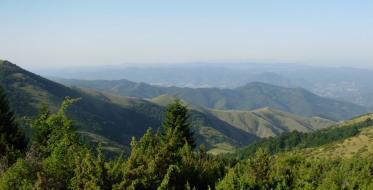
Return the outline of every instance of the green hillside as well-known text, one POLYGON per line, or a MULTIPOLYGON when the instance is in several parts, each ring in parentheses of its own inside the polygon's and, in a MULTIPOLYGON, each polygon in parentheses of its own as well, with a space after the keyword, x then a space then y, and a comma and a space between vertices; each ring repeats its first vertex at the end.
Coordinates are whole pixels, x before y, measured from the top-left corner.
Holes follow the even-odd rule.
MULTIPOLYGON (((114 156, 115 160, 106 160, 100 148, 92 150, 81 144, 68 118, 62 112, 38 118, 37 128, 33 132, 29 147, 25 153, 20 152, 13 158, 11 153, 1 159, 0 189, 62 189, 67 186, 76 189, 118 188, 153 189, 160 187, 164 189, 198 187, 198 189, 254 189, 325 189, 331 187, 335 189, 371 189, 372 185, 371 161, 373 136, 373 114, 368 114, 324 128, 334 122, 317 117, 311 118, 298 116, 271 108, 263 108, 251 111, 210 109, 195 105, 187 100, 181 101, 189 107, 189 122, 196 135, 197 143, 205 143, 209 152, 213 154, 228 153, 237 147, 247 144, 249 145, 237 151, 234 159, 228 154, 221 156, 208 155, 203 147, 193 151, 189 145, 180 143, 184 137, 178 130, 178 126, 171 122, 172 129, 153 134, 150 130, 141 135, 141 130, 145 131, 149 126, 160 125, 165 113, 164 106, 173 101, 177 97, 173 95, 164 95, 148 100, 135 97, 125 97, 101 92, 86 88, 66 87, 26 71, 8 62, 1 62, 0 67, 0 84, 5 87, 8 96, 18 116, 36 115, 38 106, 43 103, 49 103, 53 112, 66 96, 83 98, 69 109, 68 115, 74 119, 79 134, 94 144, 101 142, 104 149, 113 152, 127 151, 127 158, 114 156), (130 136, 143 136, 140 140, 131 141, 131 150, 127 147, 130 136), (46 143, 41 133, 50 129, 50 134, 46 135, 46 143), (269 137, 260 140, 259 137, 269 137)), ((169 121, 178 122, 177 116, 171 116, 169 121)))
MULTIPOLYGON (((127 97, 101 92, 88 88, 67 87, 51 81, 20 68, 12 63, 6 61, 1 63, 0 70, 0 84, 5 87, 12 105, 19 116, 33 116, 37 114, 39 107, 43 104, 48 104, 53 112, 66 96, 82 99, 72 107, 68 113, 82 133, 93 142, 103 141, 108 149, 117 149, 127 146, 132 136, 141 137, 149 127, 156 129, 161 125, 161 121, 164 116, 164 107, 175 99, 176 95, 162 95, 149 100, 133 97, 127 97)), ((190 110, 190 120, 196 133, 197 142, 206 144, 207 149, 212 153, 230 152, 237 148, 246 145, 263 137, 276 136, 284 132, 294 131, 311 132, 328 126, 334 123, 326 119, 302 117, 268 108, 251 111, 225 110, 207 109, 185 100, 190 110)), ((102 87, 107 86, 102 83, 102 87)))
MULTIPOLYGON (((332 121, 318 117, 306 117, 300 116, 285 112, 270 108, 263 108, 251 111, 233 110, 225 110, 209 109, 194 105, 186 101, 182 100, 189 108, 193 110, 197 110, 206 114, 212 115, 229 124, 246 132, 254 134, 260 138, 267 137, 276 136, 284 132, 295 131, 306 132, 310 132, 325 128, 336 123, 332 121)), ((166 105, 173 101, 173 99, 178 98, 175 96, 165 94, 167 95, 162 95, 155 98, 151 99, 151 101, 160 105, 166 105)))
POLYGON ((358 155, 369 155, 373 153, 373 124, 372 126, 361 130, 361 132, 357 135, 346 139, 321 146, 321 147, 306 149, 300 152, 310 157, 352 157, 358 155))
MULTIPOLYGON (((257 110, 251 111, 225 110, 207 109, 192 104, 186 101, 182 101, 194 112, 204 113, 205 116, 209 116, 212 118, 217 118, 233 127, 261 138, 266 137, 272 137, 280 135, 281 133, 293 131, 307 132, 311 132, 328 127, 334 124, 334 122, 329 120, 315 117, 316 118, 310 118, 299 116, 269 108, 264 108, 257 110)), ((167 105, 177 97, 172 95, 162 95, 152 99, 151 101, 160 105, 167 105)), ((227 152, 227 150, 231 151, 234 149, 228 149, 232 145, 225 143, 217 143, 218 145, 222 145, 222 148, 217 147, 210 152, 227 152), (218 150, 223 149, 223 151, 218 150)), ((211 136, 206 139, 213 139, 211 136)), ((202 134, 210 134, 208 133, 202 132, 202 134)), ((212 130, 210 133, 214 134, 212 130)), ((193 118, 192 121, 197 119, 193 118)))
POLYGON ((203 88, 187 88, 154 86, 143 83, 137 83, 126 80, 111 81, 99 80, 65 80, 58 80, 67 85, 94 89, 112 93, 123 96, 130 96, 144 98, 153 98, 163 94, 169 94, 174 95, 193 104, 213 109, 236 110, 253 110, 265 107, 268 107, 295 114, 310 117, 318 117, 327 118, 333 120, 339 120, 348 119, 352 117, 367 113, 370 109, 350 103, 349 103, 321 97, 303 89, 299 88, 286 88, 263 83, 256 82, 250 83, 244 86, 233 89, 203 88))
POLYGON ((230 168, 223 180, 219 181, 216 189, 257 189, 252 187, 266 187, 263 189, 372 189, 373 185, 372 181, 373 177, 372 172, 373 138, 373 114, 366 114, 338 124, 330 128, 307 134, 295 132, 281 135, 277 137, 262 140, 238 151, 236 156, 241 158, 234 166, 230 168))
MULTIPOLYGON (((201 108, 188 104, 190 110, 189 115, 189 121, 192 125, 195 131, 198 144, 205 144, 207 149, 212 153, 216 153, 231 152, 236 148, 250 143, 258 139, 258 136, 254 133, 250 133, 236 127, 213 115, 201 108)), ((107 98, 114 103, 128 107, 135 111, 140 112, 146 113, 150 111, 158 114, 160 118, 163 118, 164 107, 175 100, 175 96, 169 96, 165 95, 154 99, 150 102, 142 99, 136 98, 132 98, 107 94, 103 95, 103 93, 99 92, 93 92, 96 93, 101 94, 107 98)), ((183 103, 187 104, 186 102, 183 103)))
MULTIPOLYGON (((105 140, 103 144, 114 145, 108 148, 127 146, 132 136, 141 137, 149 127, 156 129, 160 126, 164 113, 164 107, 139 98, 131 98, 101 93, 94 90, 75 88, 69 88, 41 77, 25 70, 9 62, 5 61, 0 63, 0 84, 5 88, 13 108, 18 116, 35 116, 42 104, 48 104, 51 110, 55 111, 65 97, 82 98, 80 101, 73 105, 68 114, 75 122, 75 124, 79 130, 94 142, 98 140, 105 140)), ((211 115, 196 111, 192 111, 191 116, 199 143, 205 143, 209 149, 220 147, 229 147, 229 151, 235 147, 247 144, 258 138, 257 136, 236 128, 221 120, 211 115)))
POLYGON ((147 112, 136 111, 127 106, 116 104, 106 97, 100 94, 88 93, 82 91, 78 89, 69 88, 41 77, 18 67, 10 62, 5 61, 0 64, 0 83, 5 89, 8 95, 11 104, 18 116, 34 116, 38 114, 38 110, 42 104, 48 104, 51 110, 55 111, 65 97, 78 98, 83 98, 71 108, 68 114, 75 121, 75 125, 81 130, 108 138, 118 143, 126 145, 128 144, 132 136, 140 137, 146 131, 148 127, 152 127, 157 128, 160 124, 160 118, 155 114, 151 113, 152 109, 145 109, 147 112))
POLYGON ((236 151, 237 157, 244 158, 253 156, 257 150, 262 149, 268 150, 270 153, 275 154, 280 152, 293 151, 300 151, 304 154, 311 156, 324 155, 339 155, 336 153, 341 153, 341 155, 352 155, 362 148, 369 153, 369 145, 373 140, 369 137, 373 137, 372 130, 369 128, 373 127, 373 114, 368 114, 340 123, 325 129, 322 129, 312 133, 304 133, 295 131, 290 133, 284 133, 276 137, 273 137, 262 139, 236 151))
POLYGON ((294 131, 305 132, 310 132, 330 126, 335 123, 332 121, 320 118, 311 118, 303 117, 284 112, 269 108, 263 108, 258 110, 252 111, 241 111, 231 110, 227 111, 217 110, 211 110, 212 114, 221 119, 232 125, 250 133, 253 133, 260 137, 268 137, 275 136, 279 135, 284 132, 294 131))
MULTIPOLYGON (((367 156, 373 153, 373 122, 368 126, 360 129, 359 133, 355 135, 348 138, 337 141, 318 147, 305 149, 300 152, 310 157, 347 157, 349 158, 355 156, 367 156)), ((366 121, 373 120, 373 114, 368 114, 363 116, 355 118, 344 123, 344 125, 352 125, 366 121)))

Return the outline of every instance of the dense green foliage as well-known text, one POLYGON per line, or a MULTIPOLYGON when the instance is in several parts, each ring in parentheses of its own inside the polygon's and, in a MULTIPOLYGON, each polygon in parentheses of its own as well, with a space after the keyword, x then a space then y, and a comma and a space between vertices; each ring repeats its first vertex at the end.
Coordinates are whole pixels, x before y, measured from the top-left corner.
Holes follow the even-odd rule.
MULTIPOLYGON (((0 169, 0 190, 27 189, 104 189, 113 189, 117 190, 132 189, 230 189, 334 189, 373 189, 373 164, 372 155, 366 156, 357 155, 351 159, 345 158, 309 158, 295 153, 277 154, 273 156, 262 148, 258 149, 253 157, 241 160, 236 160, 207 154, 203 145, 195 151, 188 142, 194 143, 187 117, 188 113, 186 108, 179 102, 175 102, 168 106, 163 128, 154 132, 150 128, 138 141, 134 136, 131 143, 131 151, 128 157, 119 156, 107 161, 100 145, 95 149, 86 146, 76 131, 74 124, 66 115, 68 108, 79 100, 67 98, 56 113, 49 112, 47 108, 43 108, 37 117, 29 122, 32 131, 31 140, 25 154, 19 154, 15 162, 0 169)), ((367 120, 358 124, 328 129, 314 135, 304 136, 305 140, 301 142, 314 146, 346 137, 358 132, 362 128, 372 124, 372 120, 367 120), (313 144, 312 138, 317 141, 313 144)), ((289 143, 289 147, 297 144, 289 143)), ((2 166, 5 160, 0 160, 2 166)))
POLYGON ((230 168, 224 179, 218 182, 217 189, 226 190, 234 190, 238 189, 257 190, 276 189, 280 190, 297 189, 311 190, 318 189, 340 190, 341 189, 352 190, 356 189, 369 190, 373 188, 373 164, 372 155, 366 156, 357 156, 348 159, 342 158, 334 158, 330 159, 324 158, 317 158, 311 159, 299 154, 283 154, 272 156, 261 149, 259 149, 255 156, 249 159, 240 161, 232 168, 230 168))
POLYGON ((332 127, 324 129, 311 133, 305 133, 294 131, 289 133, 285 133, 279 136, 260 140, 245 147, 237 151, 237 153, 240 158, 244 158, 249 157, 254 155, 258 149, 264 149, 268 150, 272 154, 297 149, 315 147, 330 143, 336 141, 345 139, 352 136, 357 135, 362 128, 373 126, 373 121, 369 118, 362 122, 356 123, 341 127, 332 127))
MULTIPOLYGON (((0 85, 0 160, 9 162, 13 162, 14 156, 16 156, 24 151, 27 145, 26 137, 19 127, 15 121, 15 115, 11 110, 8 103, 5 93, 2 87, 0 85)), ((0 163, 0 167, 2 167, 1 165, 0 163)))
POLYGON ((177 100, 173 103, 168 105, 167 108, 166 115, 163 124, 163 129, 165 134, 164 137, 164 141, 168 141, 175 136, 179 136, 182 140, 175 143, 179 143, 179 147, 183 146, 185 142, 194 149, 196 145, 196 143, 194 139, 194 134, 191 130, 191 127, 187 121, 188 119, 187 111, 188 113, 187 107, 182 105, 180 101, 181 100, 177 100))
POLYGON ((66 115, 69 106, 78 100, 75 99, 66 99, 57 113, 50 113, 47 108, 42 109, 39 115, 31 121, 32 135, 29 148, 23 156, 19 155, 17 161, 8 167, 2 168, 0 172, 0 189, 183 189, 187 186, 202 189, 213 188, 218 179, 224 176, 225 164, 222 160, 207 154, 202 145, 196 153, 187 142, 195 143, 191 133, 184 133, 190 130, 190 125, 186 122, 187 109, 178 102, 170 105, 167 113, 169 117, 164 121, 164 128, 154 134, 150 128, 139 141, 134 138, 131 143, 131 152, 128 158, 118 157, 112 160, 106 160, 100 146, 94 151, 82 143, 71 121, 66 115))

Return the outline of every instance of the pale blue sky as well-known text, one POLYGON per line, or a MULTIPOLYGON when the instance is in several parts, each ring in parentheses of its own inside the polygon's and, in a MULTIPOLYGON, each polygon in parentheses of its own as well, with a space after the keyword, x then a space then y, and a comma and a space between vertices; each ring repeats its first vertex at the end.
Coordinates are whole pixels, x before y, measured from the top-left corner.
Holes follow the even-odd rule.
POLYGON ((373 1, 345 0, 250 0, 243 1, 229 0, 158 0, 149 1, 135 0, 131 1, 93 0, 44 0, 0 0, 0 59, 7 59, 27 68, 35 67, 85 65, 99 65, 133 63, 152 63, 165 62, 169 63, 203 61, 219 61, 226 60, 256 62, 288 62, 316 64, 373 66, 373 1))

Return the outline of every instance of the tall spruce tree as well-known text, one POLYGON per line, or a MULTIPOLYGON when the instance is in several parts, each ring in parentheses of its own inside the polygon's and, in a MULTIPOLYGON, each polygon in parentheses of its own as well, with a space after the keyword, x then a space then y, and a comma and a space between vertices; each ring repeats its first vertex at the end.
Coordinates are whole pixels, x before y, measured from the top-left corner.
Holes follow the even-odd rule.
POLYGON ((167 108, 166 117, 163 123, 164 137, 164 139, 168 141, 173 140, 177 148, 182 148, 186 141, 193 149, 194 149, 196 145, 195 142, 194 138, 194 134, 191 130, 191 127, 187 120, 188 120, 188 110, 186 106, 182 105, 181 100, 177 99, 172 103, 167 106, 167 108))
POLYGON ((10 109, 9 103, 8 103, 4 89, 0 86, 0 155, 6 155, 11 151, 18 151, 16 150, 22 151, 26 148, 27 144, 27 142, 23 132, 21 131, 15 121, 15 115, 10 109))

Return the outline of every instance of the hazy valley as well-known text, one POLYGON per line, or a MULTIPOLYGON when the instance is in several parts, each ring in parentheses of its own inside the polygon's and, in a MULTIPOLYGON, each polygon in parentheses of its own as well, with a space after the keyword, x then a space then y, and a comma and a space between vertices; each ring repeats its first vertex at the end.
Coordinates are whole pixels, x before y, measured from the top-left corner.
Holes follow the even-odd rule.
MULTIPOLYGON (((55 82, 28 71, 8 61, 0 61, 0 85, 3 86, 9 99, 10 106, 14 109, 18 123, 24 123, 26 136, 33 136, 35 129, 24 122, 26 118, 41 117, 43 113, 39 110, 44 106, 48 106, 50 113, 60 113, 59 106, 66 101, 66 97, 78 99, 67 111, 66 116, 72 119, 72 124, 77 131, 80 141, 88 147, 101 147, 107 157, 115 157, 122 154, 131 158, 135 150, 133 138, 140 139, 139 143, 143 143, 144 138, 152 138, 157 142, 159 132, 163 133, 165 122, 170 116, 169 105, 173 105, 178 99, 189 111, 185 121, 189 123, 196 145, 202 147, 210 155, 222 155, 228 159, 236 158, 238 159, 260 157, 260 151, 267 150, 269 154, 280 155, 285 153, 309 156, 310 161, 323 157, 334 159, 335 155, 351 158, 355 156, 369 156, 371 152, 371 139, 370 129, 373 124, 371 120, 371 115, 362 115, 370 112, 371 108, 345 101, 319 96, 305 89, 281 83, 284 87, 262 82, 251 82, 234 88, 210 87, 198 88, 154 85, 141 82, 133 82, 126 79, 116 80, 101 80, 64 79, 52 77, 55 82), (152 137, 149 128, 158 132, 152 137)), ((224 177, 215 187, 224 189, 231 179, 224 177)), ((242 180, 239 175, 246 175, 245 172, 235 171, 235 179, 242 180)), ((243 164, 243 160, 231 169, 235 169, 243 164)), ((150 152, 152 147, 144 146, 150 152)))
POLYGON ((182 1, 5 1, 0 1, 0 190, 373 190, 373 1, 198 1, 194 0, 182 1))

